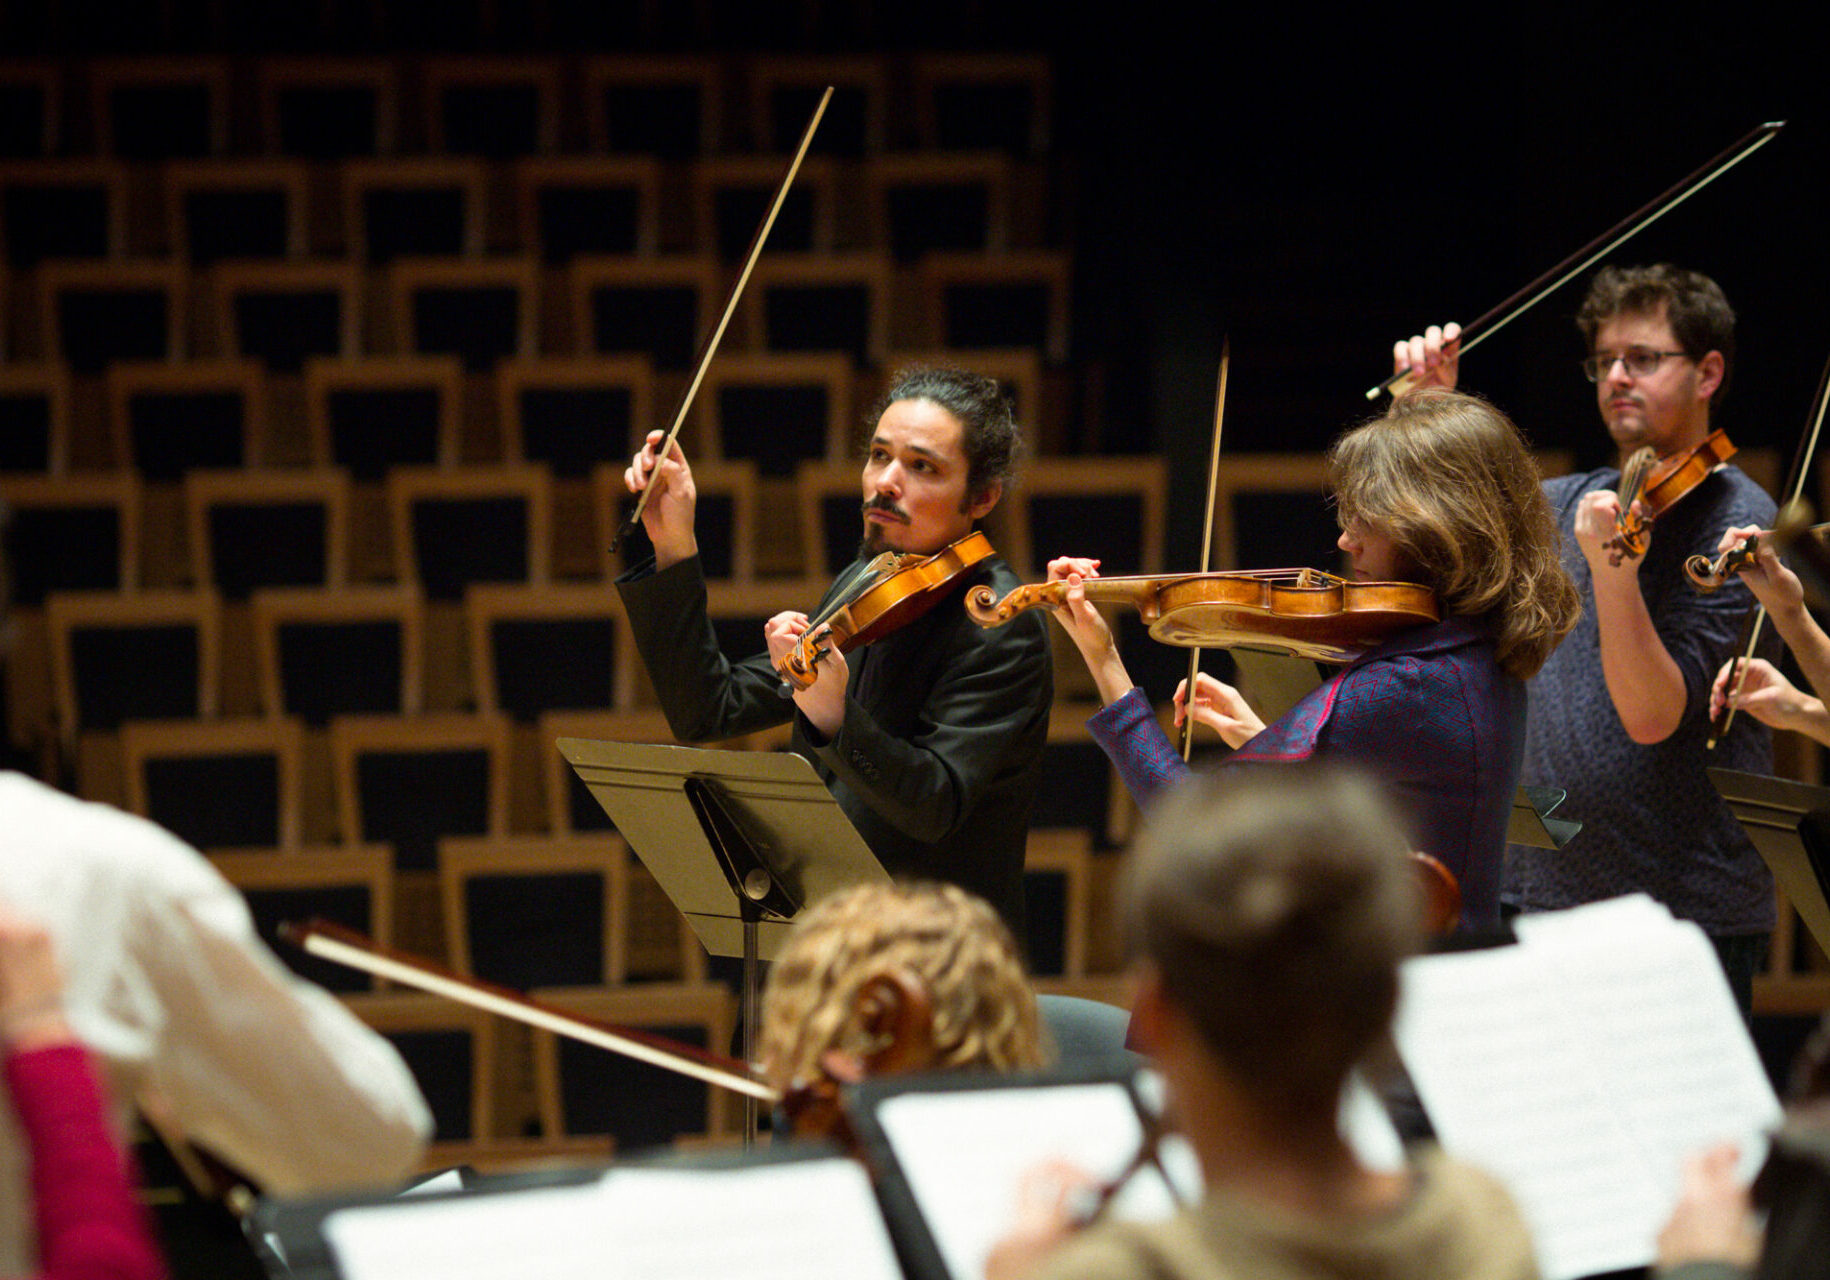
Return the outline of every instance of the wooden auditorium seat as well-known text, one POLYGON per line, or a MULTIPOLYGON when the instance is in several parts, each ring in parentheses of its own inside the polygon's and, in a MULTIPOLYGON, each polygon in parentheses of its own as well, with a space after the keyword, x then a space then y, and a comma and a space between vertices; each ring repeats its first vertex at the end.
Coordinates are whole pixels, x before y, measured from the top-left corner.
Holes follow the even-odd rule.
POLYGON ((504 462, 545 464, 558 479, 587 478, 598 463, 624 466, 656 421, 654 374, 649 360, 639 356, 552 356, 506 361, 497 367, 496 380, 504 462))
POLYGON ((724 110, 719 59, 710 55, 676 54, 633 54, 589 57, 585 65, 586 112, 591 152, 615 155, 650 155, 664 161, 676 161, 719 152, 724 148, 724 110))
POLYGON ((627 886, 630 854, 624 842, 614 835, 562 836, 447 837, 438 841, 438 873, 451 966, 462 974, 520 990, 557 986, 601 987, 622 984, 626 974, 627 886))
POLYGON ((385 289, 393 335, 402 351, 425 355, 451 354, 460 359, 468 373, 486 373, 505 360, 531 357, 538 354, 540 279, 536 261, 531 257, 464 259, 404 257, 392 261, 385 270, 385 289))
MULTIPOLYGON (((688 1077, 537 1030, 534 1037, 535 1074, 543 1132, 550 1138, 612 1137, 619 1152, 671 1144, 684 1137, 722 1137, 730 1134, 729 1108, 721 1091, 688 1077)), ((648 984, 615 990, 543 989, 535 993, 540 1000, 577 1015, 643 1030, 728 1057, 736 1023, 735 997, 720 983, 648 984)))
POLYGON ((141 260, 125 261, 52 261, 38 268, 38 306, 48 359, 67 363, 74 374, 95 375, 119 361, 165 361, 182 359, 187 354, 188 278, 182 264, 172 260, 141 260))
POLYGON ((511 164, 518 248, 549 267, 560 267, 582 255, 652 257, 659 249, 662 172, 659 162, 649 156, 539 156, 520 157, 511 164))
MULTIPOLYGON (((766 215, 787 169, 787 160, 777 156, 722 155, 698 159, 690 165, 695 250, 715 254, 723 263, 742 261, 766 215)), ((768 246, 771 253, 827 255, 835 251, 838 198, 837 170, 829 157, 810 156, 804 160, 770 232, 768 246)))
POLYGON ((1052 72, 1044 55, 966 52, 918 53, 910 62, 918 142, 927 151, 968 151, 995 150, 1017 158, 1036 159, 1050 154, 1053 113, 1052 72))
POLYGON ((397 150, 400 94, 398 63, 390 58, 321 58, 268 57, 256 61, 256 73, 261 139, 266 153, 323 161, 391 154, 397 150))
POLYGON ((166 56, 158 58, 111 58, 94 60, 87 68, 92 99, 91 111, 99 154, 139 162, 226 155, 230 148, 230 77, 227 59, 204 56, 166 56))
POLYGON ((1011 205, 1013 178, 1007 157, 995 152, 960 154, 924 153, 870 156, 864 167, 871 245, 904 265, 932 252, 999 254, 1011 248, 1011 205))
POLYGON ((855 434, 855 378, 849 357, 817 354, 728 354, 713 362, 704 377, 694 409, 703 434, 687 445, 689 458, 749 459, 763 478, 790 478, 799 462, 808 458, 842 458, 848 455, 855 434))
POLYGON ((690 370, 722 307, 725 289, 716 260, 708 255, 648 259, 592 257, 575 258, 566 274, 575 351, 582 356, 602 354, 645 356, 658 371, 690 370))
POLYGON ((996 255, 934 253, 924 256, 916 268, 929 344, 959 349, 994 348, 1030 348, 1040 351, 1049 365, 1065 364, 1069 348, 1070 263, 1064 254, 1035 250, 996 255))
POLYGON ((383 845, 348 848, 323 846, 282 852, 243 850, 212 853, 209 860, 245 897, 258 933, 289 968, 330 991, 344 995, 377 990, 377 979, 362 971, 308 954, 278 936, 278 925, 324 920, 365 935, 384 947, 393 944, 394 885, 391 852, 383 845))
POLYGON ((349 476, 335 467, 245 471, 192 471, 183 480, 192 581, 213 586, 226 601, 242 601, 258 589, 280 587, 338 589, 347 582, 351 496, 349 476))
POLYGON ((386 489, 400 580, 418 584, 429 601, 460 600, 466 587, 479 582, 545 583, 549 576, 551 536, 551 479, 544 468, 531 464, 453 468, 403 467, 389 471, 386 489))
POLYGON ((216 263, 206 275, 215 348, 225 357, 259 359, 271 374, 297 375, 311 357, 354 359, 363 353, 363 272, 357 264, 348 261, 316 260, 308 261, 225 261, 216 263))
POLYGON ((127 173, 125 165, 110 158, 0 159, 0 259, 16 270, 29 270, 46 261, 65 259, 120 259, 127 255, 127 173))
POLYGON ((382 481, 390 469, 407 466, 454 466, 461 455, 462 364, 453 356, 396 356, 344 360, 309 358, 304 367, 312 462, 345 467, 359 484, 382 481))
POLYGON ((252 615, 262 713, 299 716, 309 725, 322 726, 335 716, 370 713, 415 714, 423 704, 424 599, 411 585, 334 590, 264 589, 252 593, 252 615))
POLYGON ((405 256, 473 257, 482 254, 485 242, 487 171, 482 161, 470 158, 424 157, 349 160, 342 166, 344 237, 349 257, 372 266, 405 256))
POLYGON ((202 721, 127 721, 121 731, 128 808, 168 829, 199 849, 257 848, 297 850, 301 847, 304 734, 300 721, 289 717, 202 721))
POLYGON ((71 382, 68 370, 59 364, 0 363, 0 476, 57 476, 66 473, 71 463, 71 382))
POLYGON ((445 55, 426 59, 421 70, 422 112, 426 124, 428 149, 435 154, 477 155, 501 162, 523 156, 551 154, 559 150, 561 101, 560 66, 555 59, 529 56, 481 56, 445 55))
POLYGON ((834 352, 846 354, 858 368, 880 363, 889 347, 893 288, 891 263, 876 253, 838 255, 766 256, 753 271, 740 310, 749 349, 777 353, 834 352))
POLYGON ((178 482, 188 471, 248 468, 264 462, 268 400, 262 365, 248 360, 198 360, 178 363, 167 361, 118 361, 109 365, 105 377, 108 417, 116 455, 150 484, 178 482))
POLYGON ((330 723, 330 749, 339 825, 344 844, 383 842, 393 845, 398 870, 430 873, 436 866, 436 841, 447 836, 505 835, 508 831, 510 734, 508 721, 500 717, 451 713, 419 716, 341 716, 330 723))
POLYGON ((233 160, 185 161, 168 164, 162 176, 169 250, 198 270, 223 260, 304 258, 308 251, 307 225, 308 171, 302 161, 240 158, 233 160))
POLYGON ((886 150, 889 85, 884 60, 878 57, 759 54, 747 61, 750 117, 754 131, 753 150, 792 155, 826 86, 833 86, 834 94, 808 154, 857 158, 878 154, 886 150))

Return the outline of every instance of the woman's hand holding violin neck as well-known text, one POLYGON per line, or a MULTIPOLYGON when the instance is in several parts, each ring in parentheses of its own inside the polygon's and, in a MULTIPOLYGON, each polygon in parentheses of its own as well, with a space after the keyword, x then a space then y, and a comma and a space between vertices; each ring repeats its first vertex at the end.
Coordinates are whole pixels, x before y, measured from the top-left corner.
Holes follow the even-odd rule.
POLYGON ((1437 386, 1453 388, 1458 384, 1461 327, 1452 322, 1442 326, 1429 326, 1423 333, 1395 343, 1393 351, 1393 370, 1395 374, 1406 375, 1406 380, 1392 389, 1398 394, 1417 386, 1437 386))
POLYGON ((1129 691, 1134 685, 1118 653, 1114 637, 1104 618, 1086 597, 1084 581, 1098 577, 1099 560, 1077 557, 1060 557, 1048 562, 1047 581, 1066 583, 1064 604, 1053 611, 1054 616, 1078 648, 1087 664, 1104 703, 1110 704, 1129 691))
POLYGON ((1804 609, 1802 582, 1779 558, 1766 531, 1756 526, 1737 526, 1726 530, 1717 547, 1718 555, 1742 548, 1749 538, 1759 538, 1753 557, 1740 565, 1738 571, 1741 579, 1778 622, 1782 615, 1794 615, 1804 609))
POLYGON ((638 495, 652 486, 656 490, 643 509, 642 523, 655 549, 657 568, 663 568, 697 554, 694 515, 696 507, 696 490, 689 464, 676 439, 663 458, 657 454, 667 435, 657 430, 651 432, 625 472, 625 484, 630 493, 638 495))
POLYGON ((1205 673, 1197 673, 1192 707, 1188 706, 1187 681, 1180 682, 1174 696, 1175 724, 1181 727, 1187 715, 1192 714, 1197 722, 1215 731, 1230 747, 1239 748, 1262 731, 1266 725, 1235 688, 1205 673))

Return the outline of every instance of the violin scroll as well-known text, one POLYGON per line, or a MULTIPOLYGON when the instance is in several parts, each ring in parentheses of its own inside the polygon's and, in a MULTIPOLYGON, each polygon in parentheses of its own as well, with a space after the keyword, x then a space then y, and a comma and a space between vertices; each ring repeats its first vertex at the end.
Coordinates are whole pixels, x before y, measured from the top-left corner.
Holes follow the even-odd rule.
POLYGON ((1022 613, 1037 608, 1057 608, 1065 603, 1065 582, 1047 582, 1020 586, 1000 600, 990 586, 980 585, 971 589, 964 600, 968 613, 981 627, 991 628, 1003 625, 1022 613))
POLYGON ((1736 454, 1736 447, 1719 428, 1692 448, 1659 460, 1649 446, 1638 450, 1623 465, 1619 490, 1620 512, 1616 520, 1616 536, 1607 543, 1611 565, 1643 555, 1649 542, 1649 526, 1662 514, 1701 484, 1707 477, 1736 454))

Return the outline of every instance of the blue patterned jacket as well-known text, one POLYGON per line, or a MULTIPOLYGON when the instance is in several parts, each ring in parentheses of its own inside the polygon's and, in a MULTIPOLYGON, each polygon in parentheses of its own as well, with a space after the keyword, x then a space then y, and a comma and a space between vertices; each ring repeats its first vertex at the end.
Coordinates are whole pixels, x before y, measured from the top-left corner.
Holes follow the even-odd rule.
MULTIPOLYGON (((1455 874, 1463 894, 1463 926, 1479 928, 1497 925, 1499 883, 1506 831, 1522 761, 1526 700, 1524 684, 1499 670, 1492 641, 1484 630, 1466 618, 1455 617, 1405 632, 1341 669, 1232 755, 1226 765, 1292 763, 1316 757, 1350 761, 1383 778, 1412 821, 1419 848, 1439 859, 1455 874)), ((1088 725, 1141 805, 1189 771, 1161 729, 1143 691, 1136 688, 1095 715, 1088 725)))

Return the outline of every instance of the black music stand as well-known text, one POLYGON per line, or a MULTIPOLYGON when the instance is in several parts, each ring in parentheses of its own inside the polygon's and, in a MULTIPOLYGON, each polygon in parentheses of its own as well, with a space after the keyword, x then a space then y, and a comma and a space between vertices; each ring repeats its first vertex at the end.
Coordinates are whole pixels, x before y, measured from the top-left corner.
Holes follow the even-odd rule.
MULTIPOLYGON (((712 956, 741 957, 743 966, 742 1051, 746 1062, 755 1062, 760 960, 775 958, 800 907, 845 887, 889 877, 806 759, 790 753, 736 751, 560 738, 559 749, 712 956)), ((745 1142, 755 1141, 757 1099, 745 1097, 745 1142)))
POLYGON ((1507 843, 1537 848, 1556 850, 1563 848, 1582 828, 1581 822, 1564 818, 1554 818, 1550 816, 1566 797, 1567 792, 1558 788, 1522 786, 1517 790, 1509 817, 1507 843))
POLYGON ((1825 889, 1830 882, 1830 788, 1710 766, 1706 772, 1773 873, 1775 879, 1819 946, 1830 949, 1830 908, 1825 889))

